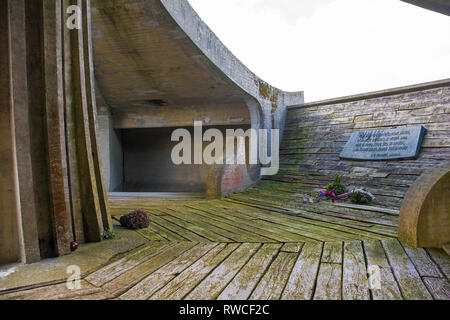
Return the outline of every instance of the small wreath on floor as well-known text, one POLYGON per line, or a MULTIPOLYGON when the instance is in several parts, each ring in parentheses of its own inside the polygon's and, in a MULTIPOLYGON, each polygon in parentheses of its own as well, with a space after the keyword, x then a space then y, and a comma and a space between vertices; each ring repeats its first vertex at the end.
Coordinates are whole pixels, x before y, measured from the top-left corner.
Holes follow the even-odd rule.
POLYGON ((120 218, 120 222, 121 226, 130 229, 134 229, 134 230, 147 228, 150 224, 150 219, 148 213, 143 209, 138 209, 128 214, 123 216, 120 218))
POLYGON ((349 198, 353 203, 358 204, 367 204, 375 200, 375 196, 363 187, 356 188, 349 192, 347 190, 341 183, 341 178, 340 174, 337 174, 334 181, 327 186, 326 190, 319 190, 320 195, 324 196, 331 199, 333 203, 337 200, 345 200, 349 198))
POLYGON ((337 174, 333 182, 331 183, 327 186, 326 190, 320 190, 319 192, 321 195, 331 199, 333 203, 337 200, 346 199, 349 195, 349 193, 347 193, 347 189, 341 184, 341 178, 340 174, 337 174))

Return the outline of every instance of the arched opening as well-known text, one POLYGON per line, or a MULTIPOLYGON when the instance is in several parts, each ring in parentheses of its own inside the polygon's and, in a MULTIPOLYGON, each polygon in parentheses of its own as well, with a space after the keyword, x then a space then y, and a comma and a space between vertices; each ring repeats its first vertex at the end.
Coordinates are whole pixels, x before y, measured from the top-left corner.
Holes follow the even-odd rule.
MULTIPOLYGON (((225 139, 227 129, 235 130, 240 129, 245 131, 252 127, 252 115, 245 103, 230 103, 222 105, 172 106, 140 106, 131 110, 111 110, 99 101, 99 135, 103 161, 104 173, 108 190, 110 194, 125 193, 144 193, 148 196, 156 196, 162 193, 166 196, 183 193, 194 193, 202 195, 206 192, 206 184, 211 165, 202 160, 202 164, 194 164, 195 143, 194 121, 202 121, 202 136, 209 129, 216 129, 220 131, 225 139), (185 129, 189 132, 191 139, 191 164, 176 165, 171 158, 173 148, 181 141, 172 141, 172 133, 178 129, 185 129)), ((204 140, 201 145, 202 152, 212 142, 204 140)))

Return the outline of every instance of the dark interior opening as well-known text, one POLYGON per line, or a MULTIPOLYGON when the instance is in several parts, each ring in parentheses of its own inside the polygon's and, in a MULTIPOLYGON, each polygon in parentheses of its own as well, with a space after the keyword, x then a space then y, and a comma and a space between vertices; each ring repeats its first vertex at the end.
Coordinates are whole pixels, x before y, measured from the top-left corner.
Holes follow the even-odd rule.
MULTIPOLYGON (((171 141, 171 137, 174 130, 179 128, 163 128, 127 129, 116 130, 121 141, 121 146, 123 158, 121 159, 122 167, 122 172, 110 172, 113 176, 122 175, 122 184, 110 191, 119 192, 189 192, 204 193, 206 190, 206 183, 210 166, 204 163, 201 165, 190 164, 192 165, 175 165, 171 159, 171 154, 173 147, 179 143, 171 141)), ((244 125, 228 126, 214 126, 215 129, 219 129, 225 137, 226 129, 241 129, 246 130, 250 128, 250 125, 244 125)), ((183 127, 190 132, 193 140, 194 134, 194 127, 183 127)), ((203 126, 203 133, 212 127, 203 126)), ((207 145, 211 142, 203 142, 203 150, 207 145)), ((192 139, 192 155, 194 146, 192 139)))

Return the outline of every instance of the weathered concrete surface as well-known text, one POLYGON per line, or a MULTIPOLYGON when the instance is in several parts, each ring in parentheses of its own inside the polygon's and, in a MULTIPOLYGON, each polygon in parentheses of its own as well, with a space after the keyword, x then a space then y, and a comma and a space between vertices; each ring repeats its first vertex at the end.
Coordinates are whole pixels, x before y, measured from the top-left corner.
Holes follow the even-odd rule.
POLYGON ((2 171, 0 175, 0 264, 20 262, 31 263, 41 259, 70 253, 70 242, 101 241, 103 237, 103 229, 112 226, 107 211, 107 200, 102 176, 100 156, 98 150, 95 123, 95 109, 90 26, 89 1, 77 1, 82 13, 80 30, 70 30, 66 27, 66 11, 69 1, 47 1, 1 0, 0 5, 1 24, 0 37, 2 44, 0 52, 0 131, 2 138, 0 145, 0 164, 2 171))
POLYGON ((450 156, 450 78, 440 81, 346 97, 308 103, 301 105, 289 107, 287 124, 280 154, 280 170, 278 176, 268 177, 269 179, 300 184, 306 191, 323 188, 331 182, 339 172, 342 177, 342 183, 350 188, 363 186, 375 195, 374 205, 386 208, 399 209, 403 199, 410 186, 421 174, 446 161, 450 156), (353 132, 365 130, 387 130, 393 127, 402 128, 421 124, 427 130, 417 160, 408 160, 363 161, 340 159, 340 154, 353 132))
MULTIPOLYGON (((206 163, 200 164, 195 164, 175 165, 171 159, 171 150, 179 142, 171 142, 171 132, 176 128, 150 128, 148 129, 132 129, 122 130, 123 162, 124 177, 123 184, 123 190, 129 192, 205 192, 207 178, 210 168, 206 163)), ((228 126, 215 126, 214 128, 220 130, 225 136, 225 128, 234 129, 234 127, 228 126)), ((205 141, 202 146, 202 152, 208 144, 205 141)), ((203 132, 207 131, 209 127, 203 127, 203 132)), ((195 136, 193 130, 190 130, 191 136, 195 136)), ((248 128, 248 124, 247 127, 242 127, 244 130, 248 128)), ((229 185, 239 185, 239 183, 229 185)), ((194 147, 192 144, 192 152, 194 147)))
MULTIPOLYGON (((10 88, 11 77, 9 59, 9 46, 3 44, 0 48, 0 132, 2 139, 0 139, 0 203, 2 207, 0 213, 0 264, 15 261, 22 259, 23 253, 21 249, 20 237, 17 214, 17 207, 15 193, 15 176, 13 134, 13 118, 12 109, 10 105, 12 94, 10 88)), ((10 41, 10 26, 8 22, 10 8, 3 1, 0 6, 0 39, 1 43, 5 44, 10 41)))
POLYGON ((447 15, 450 15, 450 2, 447 0, 401 0, 403 1, 423 8, 437 12, 447 15))
POLYGON ((133 231, 116 227, 116 235, 115 239, 96 243, 82 244, 75 253, 62 257, 43 260, 37 263, 27 265, 5 266, 0 269, 0 274, 5 273, 0 278, 0 291, 9 290, 26 287, 32 287, 38 284, 49 283, 65 282, 70 274, 67 273, 67 267, 75 265, 80 267, 81 274, 85 275, 94 271, 109 262, 115 257, 119 255, 130 251, 149 242, 148 240, 133 231))
MULTIPOLYGON (((116 129, 193 126, 193 120, 202 120, 205 126, 221 126, 250 125, 254 128, 284 128, 286 106, 303 102, 303 92, 287 93, 275 88, 264 82, 242 64, 220 41, 195 12, 187 1, 134 0, 108 1, 94 0, 92 4, 94 51, 94 60, 97 83, 106 104, 110 110, 109 126, 116 129)), ((118 173, 113 173, 112 165, 109 165, 111 173, 104 173, 112 178, 118 173)), ((109 191, 114 187, 111 182, 109 191)), ((110 156, 110 161, 117 161, 110 156)))
POLYGON ((257 100, 262 104, 270 104, 269 108, 265 105, 261 107, 264 119, 263 124, 269 128, 273 109, 303 102, 303 92, 287 93, 272 87, 260 79, 243 65, 220 41, 195 13, 187 1, 129 0, 112 2, 92 1, 94 52, 95 69, 99 87, 107 103, 115 110, 128 110, 134 107, 149 108, 160 105, 166 106, 165 111, 172 107, 205 106, 213 111, 215 106, 226 109, 227 105, 240 105, 247 108, 247 100, 257 100))

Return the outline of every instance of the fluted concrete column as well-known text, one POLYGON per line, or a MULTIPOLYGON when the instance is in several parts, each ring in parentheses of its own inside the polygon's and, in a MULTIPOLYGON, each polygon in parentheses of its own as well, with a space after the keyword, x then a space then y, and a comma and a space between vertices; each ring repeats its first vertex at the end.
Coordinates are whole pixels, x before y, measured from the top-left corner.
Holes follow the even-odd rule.
POLYGON ((48 0, 0 0, 0 38, 2 45, 0 51, 0 132, 2 136, 0 144, 0 246, 0 263, 19 262, 33 262, 42 258, 70 253, 70 241, 102 241, 104 229, 112 227, 109 215, 101 167, 101 160, 97 145, 95 91, 92 63, 92 48, 90 30, 90 1, 48 0), (71 29, 67 27, 68 8, 75 4, 79 10, 80 28, 71 29))

